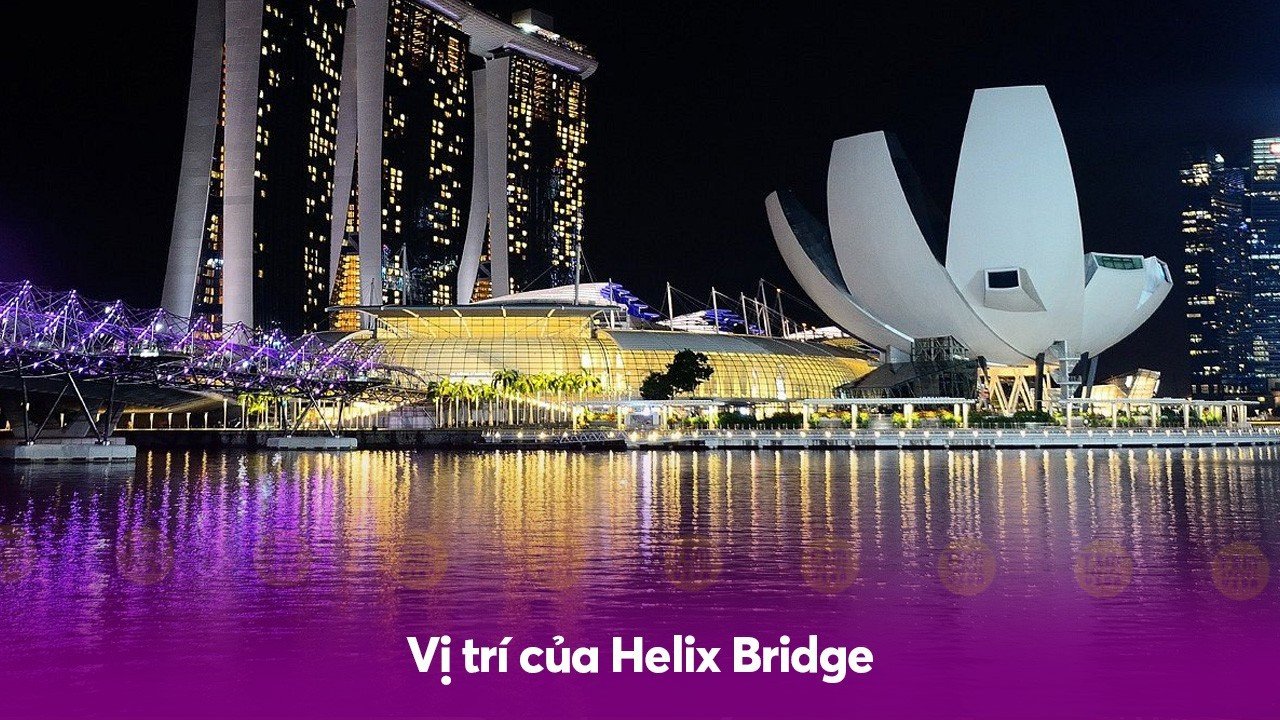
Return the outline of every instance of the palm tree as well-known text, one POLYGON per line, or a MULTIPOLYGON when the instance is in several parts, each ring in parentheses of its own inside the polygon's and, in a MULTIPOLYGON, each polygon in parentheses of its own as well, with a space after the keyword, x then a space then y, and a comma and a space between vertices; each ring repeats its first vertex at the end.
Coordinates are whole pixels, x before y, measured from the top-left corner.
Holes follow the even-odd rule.
POLYGON ((549 377, 548 384, 550 389, 554 394, 555 404, 548 412, 561 414, 562 416, 566 414, 566 409, 564 405, 566 399, 567 393, 571 391, 574 382, 570 373, 558 373, 549 377))
POLYGON ((457 400, 459 392, 458 384, 450 379, 446 378, 439 382, 439 391, 442 401, 447 402, 446 425, 452 425, 455 423, 457 414, 457 400))
POLYGON ((494 372, 492 380, 492 387, 502 389, 509 389, 515 385, 521 374, 518 370, 512 369, 505 369, 494 372))
POLYGON ((505 417, 509 420, 513 413, 514 398, 512 396, 513 390, 520 381, 521 373, 515 369, 503 369, 493 373, 491 385, 495 391, 495 395, 506 399, 505 410, 505 417))
POLYGON ((527 412, 527 403, 523 403, 520 399, 528 396, 532 393, 535 382, 534 376, 523 374, 519 374, 515 379, 510 389, 517 396, 516 401, 517 402, 516 423, 519 424, 525 418, 521 417, 527 412))
MULTIPOLYGON (((561 403, 563 404, 565 399, 564 395, 571 393, 575 395, 580 402, 586 394, 598 394, 603 389, 603 385, 599 378, 583 370, 578 370, 560 375, 560 385, 562 389, 561 403)), ((566 412, 571 416, 574 410, 566 408, 566 412)))
POLYGON ((555 375, 548 373, 537 374, 534 384, 535 391, 540 402, 534 408, 535 413, 534 422, 539 422, 543 420, 546 413, 545 395, 549 392, 554 392, 554 387, 555 375))
POLYGON ((479 419, 481 403, 489 401, 494 396, 495 392, 494 388, 490 384, 474 383, 468 383, 468 391, 471 404, 471 417, 470 419, 472 423, 479 424, 479 419))
POLYGON ((484 403, 485 407, 483 415, 485 423, 491 425, 493 424, 493 416, 494 402, 498 395, 498 390, 491 384, 475 384, 475 395, 478 412, 480 403, 484 403))
POLYGON ((442 397, 440 381, 433 380, 426 383, 425 388, 425 395, 432 403, 434 410, 434 416, 436 425, 440 425, 441 407, 441 399, 442 397))
POLYGON ((487 400, 491 403, 490 420, 492 425, 492 405, 494 401, 505 400, 505 411, 506 421, 515 423, 536 422, 547 413, 568 413, 563 407, 557 412, 557 406, 564 406, 570 395, 575 395, 579 399, 588 394, 598 394, 604 392, 604 385, 600 378, 583 370, 578 370, 562 373, 523 373, 514 369, 504 369, 494 372, 488 385, 475 384, 465 397, 471 400, 487 400), (545 402, 549 393, 553 402, 545 402))
POLYGON ((586 394, 597 394, 603 390, 603 384, 599 377, 590 373, 583 371, 578 371, 572 374, 573 388, 580 396, 586 394))

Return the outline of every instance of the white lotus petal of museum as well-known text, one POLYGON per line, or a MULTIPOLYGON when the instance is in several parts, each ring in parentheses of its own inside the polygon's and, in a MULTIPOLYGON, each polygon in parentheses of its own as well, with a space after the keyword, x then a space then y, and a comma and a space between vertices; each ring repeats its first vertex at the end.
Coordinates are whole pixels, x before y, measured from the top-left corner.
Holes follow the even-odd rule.
POLYGON ((874 131, 834 142, 827 179, 827 225, 813 216, 788 192, 771 193, 765 204, 782 258, 807 294, 843 329, 882 349, 909 350, 912 339, 950 335, 976 354, 996 363, 1024 364, 1061 341, 1071 355, 1098 354, 1133 332, 1154 313, 1173 287, 1167 264, 1155 257, 1085 252, 1076 190, 1066 145, 1047 91, 1042 85, 978 90, 974 96, 962 144, 952 201, 944 264, 934 257, 935 227, 918 182, 892 136, 874 131))

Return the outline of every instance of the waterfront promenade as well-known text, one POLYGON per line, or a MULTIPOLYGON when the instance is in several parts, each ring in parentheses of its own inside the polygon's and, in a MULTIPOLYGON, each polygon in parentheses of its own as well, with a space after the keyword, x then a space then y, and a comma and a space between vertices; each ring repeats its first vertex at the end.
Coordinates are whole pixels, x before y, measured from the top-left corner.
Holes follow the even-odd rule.
MULTIPOLYGON (((665 449, 684 450, 707 449, 952 449, 1197 447, 1280 445, 1280 427, 1225 426, 1208 428, 1100 428, 1067 430, 1063 427, 982 429, 874 429, 642 430, 544 428, 506 429, 480 428, 347 430, 343 435, 356 440, 360 449, 446 448, 463 449, 665 449)), ((272 431, 198 430, 123 432, 129 442, 144 448, 269 448, 268 440, 280 435, 272 431)))
POLYGON ((780 430, 717 430, 632 432, 626 435, 626 444, 632 448, 714 449, 751 448, 852 449, 925 448, 949 449, 1181 447, 1206 447, 1280 444, 1280 431, 1270 428, 1239 427, 1200 428, 1067 429, 1059 427, 1011 429, 780 430))

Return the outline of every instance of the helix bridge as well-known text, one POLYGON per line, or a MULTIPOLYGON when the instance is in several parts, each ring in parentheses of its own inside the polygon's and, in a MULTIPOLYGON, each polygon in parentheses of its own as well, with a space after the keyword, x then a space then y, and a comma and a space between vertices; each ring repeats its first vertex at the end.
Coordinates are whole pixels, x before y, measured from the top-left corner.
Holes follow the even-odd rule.
POLYGON ((170 404, 185 398, 236 398, 251 396, 279 402, 287 400, 318 411, 321 402, 342 404, 387 390, 395 370, 378 363, 379 347, 375 344, 345 340, 340 335, 316 334, 291 339, 276 331, 256 331, 240 324, 219 328, 203 318, 180 317, 161 309, 139 309, 122 303, 89 300, 74 291, 50 291, 25 282, 0 283, 0 407, 17 437, 31 443, 46 431, 55 412, 73 409, 83 432, 105 443, 125 406, 170 404))

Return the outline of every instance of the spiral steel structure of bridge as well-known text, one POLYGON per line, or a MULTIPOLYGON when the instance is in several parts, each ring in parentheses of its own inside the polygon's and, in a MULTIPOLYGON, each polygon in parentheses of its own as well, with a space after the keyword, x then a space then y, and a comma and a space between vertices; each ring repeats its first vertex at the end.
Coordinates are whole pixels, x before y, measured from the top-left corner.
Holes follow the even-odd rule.
POLYGON ((387 370, 377 363, 378 346, 309 335, 291 340, 278 332, 255 331, 239 324, 216 330, 204 320, 181 317, 162 309, 138 309, 121 302, 92 301, 73 291, 55 292, 24 282, 0 283, 0 406, 16 437, 30 444, 44 435, 55 412, 70 406, 78 417, 75 433, 106 443, 124 406, 205 398, 264 397, 277 401, 292 400, 316 410, 320 401, 337 401, 340 405, 386 384, 387 370))

